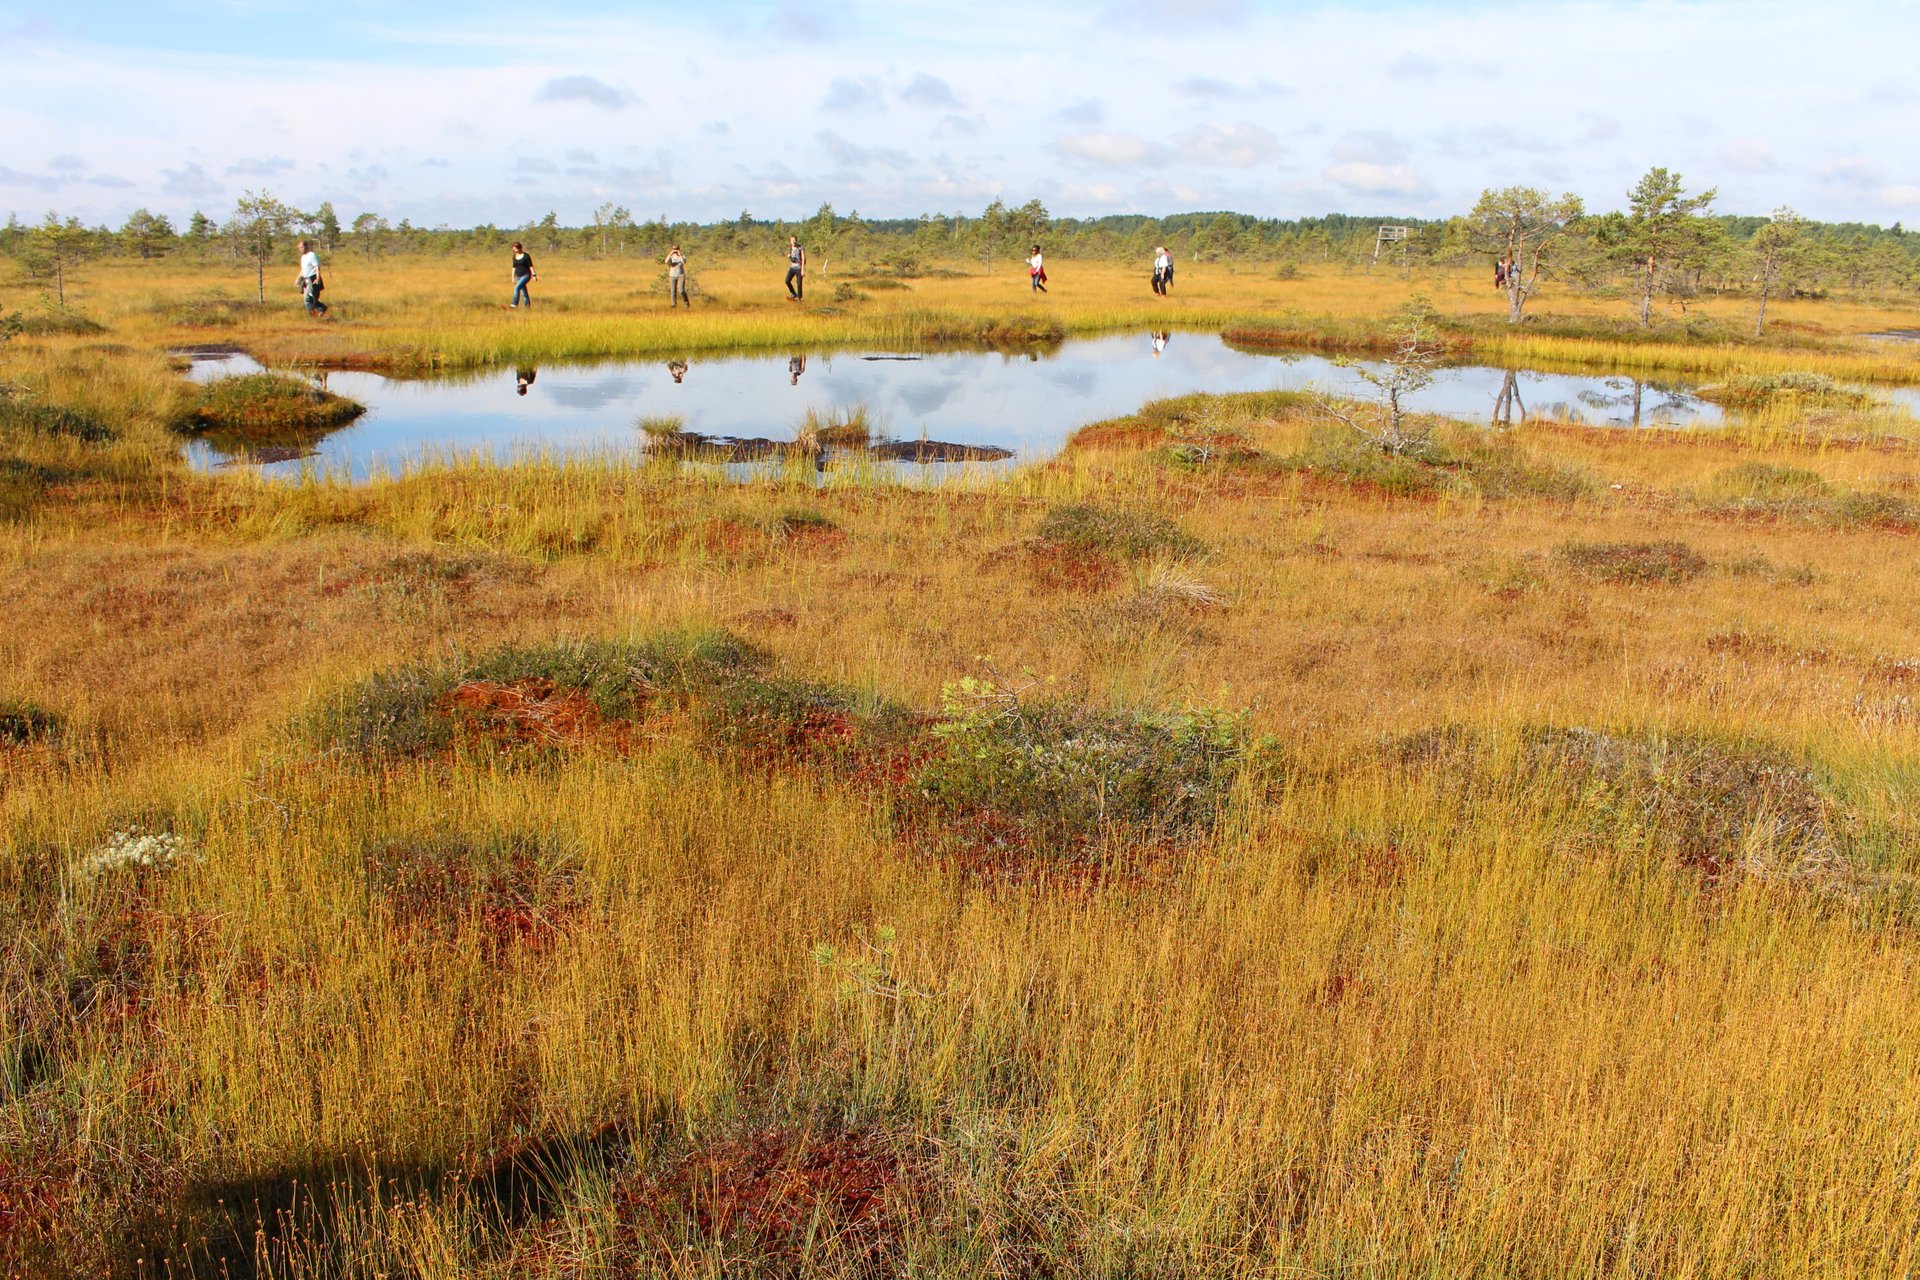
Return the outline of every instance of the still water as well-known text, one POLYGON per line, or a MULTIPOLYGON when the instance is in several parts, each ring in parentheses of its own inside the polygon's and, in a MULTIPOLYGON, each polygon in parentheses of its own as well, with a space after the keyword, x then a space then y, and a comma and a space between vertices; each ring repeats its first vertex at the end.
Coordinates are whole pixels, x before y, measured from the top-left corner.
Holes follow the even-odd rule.
MULTIPOLYGON (((251 462, 269 474, 297 475, 305 468, 362 479, 433 459, 640 451, 645 443, 637 419, 679 416, 687 431, 714 438, 790 440, 804 413, 863 406, 886 439, 1005 449, 1012 463, 1046 457, 1083 424, 1132 412, 1151 399, 1202 391, 1320 389, 1336 394, 1366 391, 1355 372, 1312 354, 1274 356, 1233 350, 1211 334, 1143 334, 1074 340, 1045 353, 954 352, 920 355, 860 352, 728 356, 667 361, 619 361, 513 369, 418 381, 350 371, 316 375, 327 388, 367 405, 364 417, 301 448, 247 458, 225 454, 201 440, 188 445, 189 461, 203 469, 251 462)), ((1416 408, 1476 421, 1548 416, 1571 422, 1616 427, 1711 425, 1722 421, 1720 408, 1695 397, 1684 382, 1465 366, 1445 369, 1414 401, 1416 408)), ((245 355, 196 355, 190 376, 202 381, 258 368, 245 355)))

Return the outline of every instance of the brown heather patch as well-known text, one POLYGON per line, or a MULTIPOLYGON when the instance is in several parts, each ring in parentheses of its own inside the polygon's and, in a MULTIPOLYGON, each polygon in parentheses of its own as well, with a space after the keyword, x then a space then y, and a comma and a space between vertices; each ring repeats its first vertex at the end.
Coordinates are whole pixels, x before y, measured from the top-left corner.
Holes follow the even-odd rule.
POLYGON ((1122 573, 1121 565, 1116 558, 1101 551, 1035 538, 1022 543, 1018 551, 1029 582, 1040 591, 1060 593, 1090 593, 1108 589, 1117 583, 1122 573))
POLYGON ((577 747, 596 744, 622 749, 631 745, 634 724, 609 722, 586 693, 540 676, 502 682, 475 680, 460 683, 446 696, 441 710, 456 724, 456 742, 464 744, 483 742, 530 746, 577 747))
POLYGON ((884 1274, 930 1185, 927 1166, 903 1153, 901 1140, 878 1129, 860 1128, 829 1134, 785 1124, 767 1124, 740 1136, 697 1145, 660 1169, 641 1170, 616 1184, 614 1198, 621 1275, 654 1274, 645 1268, 670 1261, 690 1244, 726 1244, 763 1267, 810 1261, 827 1263, 836 1275, 884 1274))

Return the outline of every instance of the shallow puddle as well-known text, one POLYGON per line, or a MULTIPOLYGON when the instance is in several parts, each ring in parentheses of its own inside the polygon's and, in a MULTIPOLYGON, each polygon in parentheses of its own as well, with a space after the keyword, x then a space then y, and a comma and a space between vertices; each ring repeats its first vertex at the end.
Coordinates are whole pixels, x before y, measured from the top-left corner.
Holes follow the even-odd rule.
MULTIPOLYGON (((810 409, 824 414, 861 404, 875 427, 877 449, 828 451, 817 458, 823 467, 853 457, 910 474, 1018 463, 1051 455, 1080 425, 1133 412, 1149 400, 1195 392, 1313 389, 1361 396, 1367 389, 1354 371, 1321 356, 1257 354, 1231 349, 1212 334, 1143 334, 1072 340, 1051 351, 1030 353, 952 352, 916 355, 882 352, 791 353, 526 367, 416 380, 359 372, 318 373, 316 381, 369 407, 360 420, 301 448, 237 458, 196 441, 186 449, 191 463, 204 469, 249 461, 270 474, 298 475, 305 468, 362 479, 432 459, 639 452, 646 448, 641 419, 679 417, 686 430, 716 447, 708 457, 726 463, 788 456, 783 446, 810 409)), ((1611 427, 1715 425, 1724 415, 1682 381, 1463 366, 1442 370, 1414 407, 1472 421, 1514 421, 1534 416, 1611 427)), ((258 368, 242 354, 196 354, 190 377, 205 380, 258 368)))

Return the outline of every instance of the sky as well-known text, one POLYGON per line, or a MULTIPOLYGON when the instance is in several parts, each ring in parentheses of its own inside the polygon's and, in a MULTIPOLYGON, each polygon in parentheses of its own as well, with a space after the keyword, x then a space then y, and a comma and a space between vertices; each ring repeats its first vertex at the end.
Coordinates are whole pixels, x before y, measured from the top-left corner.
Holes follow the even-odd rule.
POLYGON ((1920 5, 1910 0, 1678 0, 1283 3, 1270 0, 1095 0, 1075 5, 979 0, 716 0, 684 4, 591 0, 550 7, 465 0, 425 5, 386 0, 71 0, 64 4, 0 0, 8 68, 0 80, 0 209, 34 221, 50 210, 116 225, 138 206, 184 221, 196 209, 222 220, 244 192, 265 190, 303 209, 331 200, 344 223, 363 211, 424 226, 521 225, 551 212, 576 225, 610 201, 644 219, 803 218, 824 203, 869 217, 905 217, 1039 199, 1057 216, 1228 210, 1278 218, 1347 213, 1442 216, 1465 211, 1484 188, 1524 183, 1578 194, 1592 210, 1619 208, 1635 179, 1653 164, 1681 172, 1690 191, 1718 188, 1718 212, 1765 213, 1785 204, 1814 219, 1920 224, 1920 5))

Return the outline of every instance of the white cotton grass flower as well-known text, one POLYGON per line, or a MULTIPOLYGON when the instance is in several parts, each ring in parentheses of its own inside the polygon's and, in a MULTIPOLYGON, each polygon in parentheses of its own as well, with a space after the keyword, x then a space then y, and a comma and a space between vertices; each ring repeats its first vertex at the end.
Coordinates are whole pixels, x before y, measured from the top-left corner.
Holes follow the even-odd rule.
POLYGON ((154 868, 163 870, 179 863, 198 861, 198 855, 185 837, 171 832, 150 832, 141 827, 134 826, 113 833, 79 865, 78 874, 81 879, 93 879, 125 869, 154 868))

